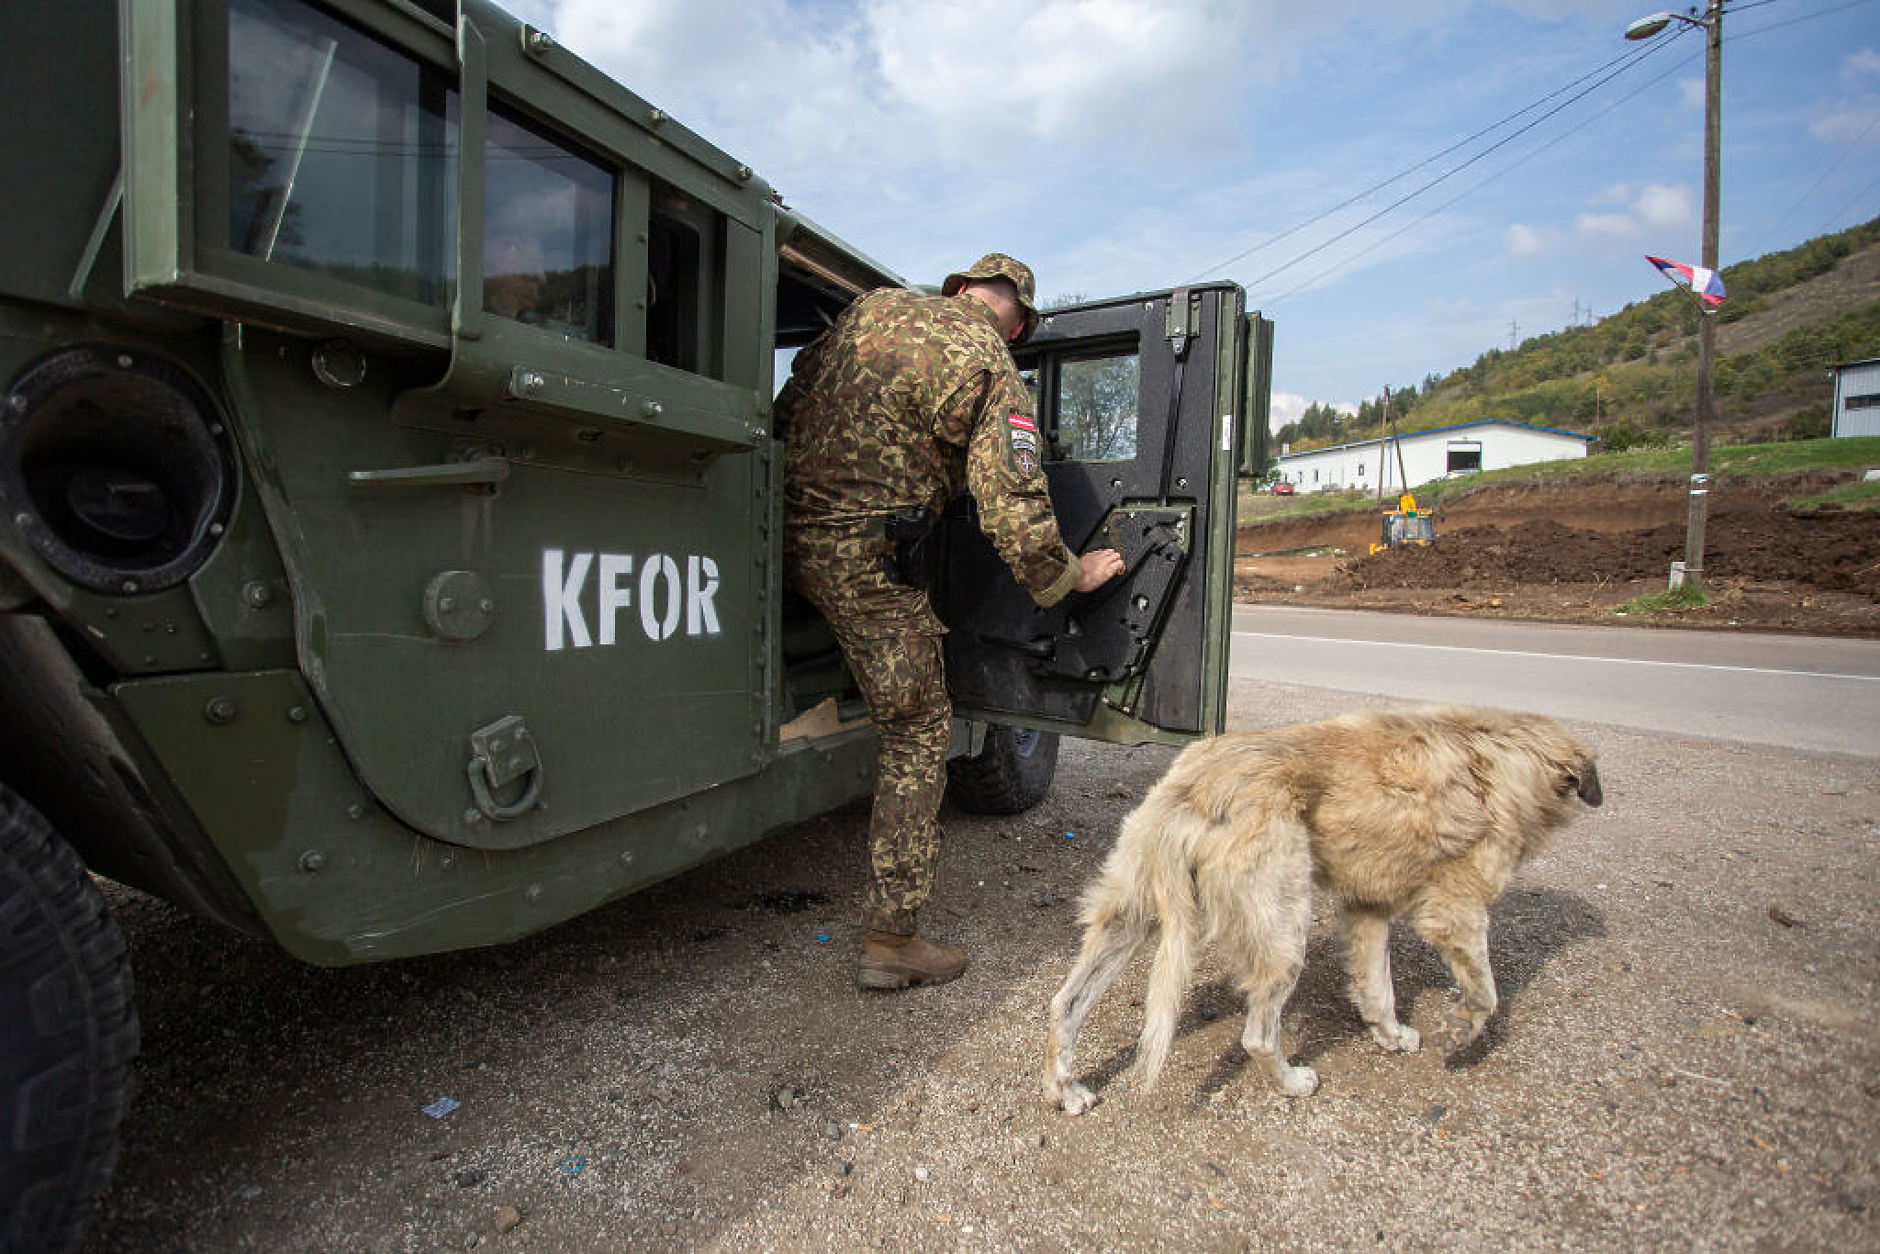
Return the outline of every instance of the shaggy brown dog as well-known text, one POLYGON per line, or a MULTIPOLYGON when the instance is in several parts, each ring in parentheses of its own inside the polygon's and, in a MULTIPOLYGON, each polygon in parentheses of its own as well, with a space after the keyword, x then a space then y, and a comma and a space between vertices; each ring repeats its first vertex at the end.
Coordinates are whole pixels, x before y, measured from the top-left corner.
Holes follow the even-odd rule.
POLYGON ((1076 1115, 1090 1108, 1095 1097, 1073 1079, 1075 1038, 1091 1007, 1159 927, 1135 1069, 1142 1089, 1152 1087, 1165 1061, 1199 941, 1215 945, 1234 969, 1249 1004, 1241 1044, 1288 1096, 1306 1096, 1318 1086, 1313 1070, 1291 1065, 1279 1048, 1278 1019, 1304 964, 1314 883, 1340 899, 1353 999, 1376 1041, 1388 1051, 1414 1052, 1421 1037, 1396 1019, 1387 947, 1390 920, 1402 914, 1444 957, 1462 994, 1456 1025, 1460 1045, 1476 1038, 1498 1003, 1487 949, 1487 909, 1518 869, 1570 815, 1576 798, 1596 807, 1603 800, 1593 752, 1549 718, 1530 714, 1434 706, 1400 711, 1368 711, 1272 731, 1231 733, 1190 745, 1122 826, 1120 836, 1083 902, 1084 942, 1074 969, 1052 1002, 1044 1084, 1046 1100, 1076 1115))

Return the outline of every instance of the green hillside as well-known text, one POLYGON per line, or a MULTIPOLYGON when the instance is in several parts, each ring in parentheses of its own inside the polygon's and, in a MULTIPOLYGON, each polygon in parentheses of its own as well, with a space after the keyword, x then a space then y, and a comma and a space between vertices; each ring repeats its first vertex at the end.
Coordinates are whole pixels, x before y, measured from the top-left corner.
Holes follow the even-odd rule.
MULTIPOLYGON (((1590 325, 1532 337, 1512 350, 1489 350, 1469 366, 1391 391, 1391 412, 1402 432, 1492 418, 1591 432, 1606 450, 1668 445, 1688 433, 1694 404, 1698 304, 1687 292, 1669 288, 1590 325)), ((1723 269, 1728 298, 1719 312, 1715 439, 1723 444, 1826 436, 1832 387, 1827 371, 1838 363, 1880 355, 1880 217, 1852 229, 1723 269)), ((1274 449, 1289 443, 1295 451, 1376 436, 1383 416, 1381 401, 1371 401, 1352 417, 1318 404, 1276 433, 1274 449)))

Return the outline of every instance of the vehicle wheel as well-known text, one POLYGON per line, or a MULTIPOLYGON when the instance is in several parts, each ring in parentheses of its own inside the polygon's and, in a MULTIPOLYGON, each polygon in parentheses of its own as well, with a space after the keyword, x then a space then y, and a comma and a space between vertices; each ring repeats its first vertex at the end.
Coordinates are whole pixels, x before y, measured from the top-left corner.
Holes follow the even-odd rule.
POLYGON ((1059 734, 995 724, 989 727, 980 755, 952 759, 948 765, 948 798, 963 811, 985 814, 1018 814, 1037 804, 1049 790, 1054 776, 1059 744, 1059 734))
POLYGON ((75 854, 32 807, 0 786, 0 1112, 0 1251, 63 1250, 76 1244, 118 1158, 118 1126, 130 1099, 138 1030, 125 945, 98 889, 75 854))

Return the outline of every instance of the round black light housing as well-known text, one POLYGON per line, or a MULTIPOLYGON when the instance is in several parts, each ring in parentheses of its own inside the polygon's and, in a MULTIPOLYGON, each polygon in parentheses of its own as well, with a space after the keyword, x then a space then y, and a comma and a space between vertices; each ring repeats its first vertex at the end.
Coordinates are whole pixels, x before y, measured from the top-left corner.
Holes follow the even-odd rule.
POLYGON ((31 547, 52 567, 77 584, 98 591, 130 594, 159 590, 182 582, 201 565, 221 534, 233 496, 234 468, 223 426, 208 395, 188 373, 163 358, 102 344, 64 350, 35 364, 14 382, 0 407, 0 504, 31 547))

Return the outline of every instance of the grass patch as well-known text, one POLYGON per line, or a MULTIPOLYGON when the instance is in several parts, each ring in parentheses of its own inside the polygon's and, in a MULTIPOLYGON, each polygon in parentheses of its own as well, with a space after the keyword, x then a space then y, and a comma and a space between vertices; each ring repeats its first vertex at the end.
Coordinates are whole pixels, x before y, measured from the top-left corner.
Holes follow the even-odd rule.
POLYGON ((1642 595, 1632 599, 1615 608, 1613 612, 1616 616, 1633 617, 1644 617, 1702 607, 1710 604, 1710 598, 1701 587, 1688 584, 1662 592, 1642 595))
MULTIPOLYGON (((1687 481, 1691 470, 1691 449, 1688 444, 1666 448, 1638 449, 1488 471, 1417 486, 1413 490, 1420 506, 1429 507, 1489 486, 1605 479, 1687 481)), ((1880 464, 1880 437, 1847 437, 1741 445, 1712 445, 1711 474, 1718 480, 1754 481, 1779 479, 1810 472, 1857 473, 1880 464)), ((1393 507, 1397 493, 1391 493, 1381 507, 1372 491, 1340 490, 1279 497, 1242 491, 1238 521, 1244 524, 1393 507)), ((1855 482, 1818 495, 1792 501, 1800 509, 1824 504, 1849 509, 1878 509, 1875 484, 1855 482)))
POLYGON ((1805 511, 1824 508, 1858 511, 1880 510, 1880 480, 1868 480, 1841 485, 1826 492, 1790 498, 1785 502, 1792 508, 1805 511))

